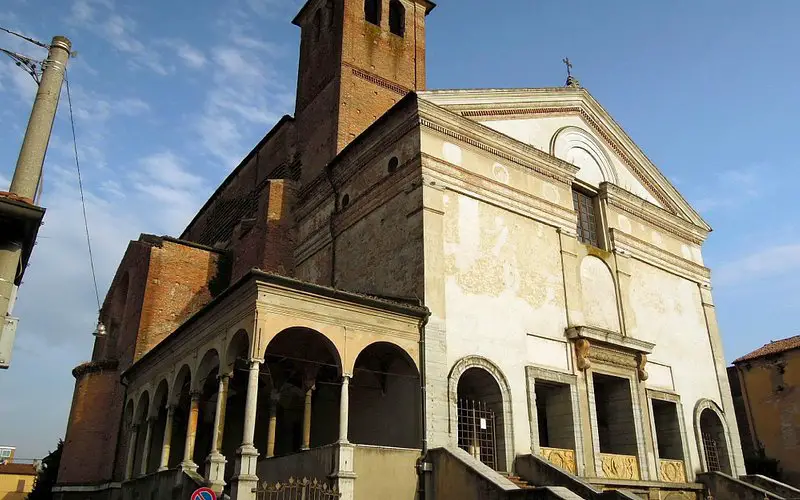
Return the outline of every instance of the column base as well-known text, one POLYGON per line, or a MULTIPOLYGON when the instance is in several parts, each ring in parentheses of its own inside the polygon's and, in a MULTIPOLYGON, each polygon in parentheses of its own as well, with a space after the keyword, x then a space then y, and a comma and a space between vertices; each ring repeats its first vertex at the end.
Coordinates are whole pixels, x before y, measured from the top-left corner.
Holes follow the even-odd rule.
POLYGON ((237 456, 235 470, 235 474, 231 481, 232 485, 231 492, 231 496, 232 500, 252 500, 256 498, 254 490, 258 484, 258 478, 256 474, 257 465, 257 461, 259 454, 256 448, 251 445, 244 445, 237 450, 237 456))
POLYGON ((192 461, 184 461, 179 464, 179 468, 185 472, 187 472, 196 473, 199 467, 192 461))
POLYGON ((207 482, 210 488, 219 495, 221 494, 226 484, 224 480, 225 469, 227 462, 226 457, 217 451, 215 451, 210 454, 206 460, 208 465, 207 482))
POLYGON ((341 494, 341 500, 353 500, 354 496, 354 487, 357 476, 354 470, 354 457, 355 445, 345 441, 339 441, 336 457, 336 470, 330 477, 335 480, 337 489, 341 494))

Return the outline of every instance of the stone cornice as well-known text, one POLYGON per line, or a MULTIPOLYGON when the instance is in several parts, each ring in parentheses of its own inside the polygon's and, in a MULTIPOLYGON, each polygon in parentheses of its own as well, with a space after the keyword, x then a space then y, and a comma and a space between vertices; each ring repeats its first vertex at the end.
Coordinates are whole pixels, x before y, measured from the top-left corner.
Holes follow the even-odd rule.
POLYGON ((591 341, 609 345, 628 351, 646 354, 650 354, 655 346, 655 344, 623 335, 619 333, 590 326, 576 326, 567 329, 566 334, 567 338, 572 339, 588 339, 591 341))
POLYGON ((423 166, 423 175, 426 179, 426 185, 435 182, 439 187, 444 186, 453 191, 481 199, 491 204, 551 226, 562 229, 567 232, 574 232, 575 216, 573 211, 562 206, 548 201, 544 199, 516 189, 492 179, 481 176, 431 155, 423 154, 422 162, 423 166))
POLYGON ((571 184, 579 169, 573 165, 550 155, 488 127, 420 98, 419 103, 420 123, 424 127, 489 153, 544 177, 565 184, 571 184))
POLYGON ((615 228, 609 230, 613 251, 629 255, 644 262, 700 284, 710 284, 711 274, 709 269, 701 265, 668 252, 649 243, 636 238, 615 228))
POLYGON ((681 239, 700 245, 705 241, 708 231, 637 196, 611 183, 602 183, 600 187, 599 198, 607 200, 609 205, 634 217, 641 219, 674 235, 681 239))
POLYGON ((419 92, 421 97, 462 115, 477 118, 496 117, 509 119, 518 116, 578 114, 594 130, 619 157, 666 207, 707 231, 711 229, 703 219, 689 204, 608 112, 583 88, 578 89, 559 87, 555 88, 516 89, 447 90, 419 92))
POLYGON ((104 371, 116 371, 118 368, 118 360, 102 360, 100 361, 95 361, 84 363, 74 368, 72 371, 73 376, 78 379, 87 374, 103 372, 104 371))

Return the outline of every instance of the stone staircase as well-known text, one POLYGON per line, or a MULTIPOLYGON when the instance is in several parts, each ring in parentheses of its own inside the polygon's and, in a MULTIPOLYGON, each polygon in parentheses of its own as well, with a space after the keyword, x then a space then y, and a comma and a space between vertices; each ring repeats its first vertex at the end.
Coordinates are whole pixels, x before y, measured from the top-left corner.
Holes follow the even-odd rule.
POLYGON ((519 476, 511 473, 503 473, 502 475, 521 489, 534 489, 535 487, 523 479, 519 476))

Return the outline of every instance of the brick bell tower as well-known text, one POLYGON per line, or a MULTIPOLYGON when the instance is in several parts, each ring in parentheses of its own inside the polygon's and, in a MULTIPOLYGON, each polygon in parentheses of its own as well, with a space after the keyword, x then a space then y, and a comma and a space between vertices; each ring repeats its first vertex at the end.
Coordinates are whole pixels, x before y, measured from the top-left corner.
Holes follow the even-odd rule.
POLYGON ((318 176, 328 162, 410 91, 425 90, 425 17, 436 5, 428 0, 309 0, 292 23, 301 27, 301 44, 295 116, 298 129, 298 140, 302 153, 302 182, 308 183, 318 176))

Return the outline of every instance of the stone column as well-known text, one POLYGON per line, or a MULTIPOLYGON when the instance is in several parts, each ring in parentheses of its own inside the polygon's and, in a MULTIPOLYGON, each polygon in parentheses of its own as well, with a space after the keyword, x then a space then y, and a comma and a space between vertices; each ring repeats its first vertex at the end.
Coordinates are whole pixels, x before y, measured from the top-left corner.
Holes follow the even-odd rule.
POLYGON ((152 433, 152 430, 155 423, 155 418, 151 417, 146 420, 146 426, 144 446, 140 467, 139 475, 143 476, 147 474, 147 470, 149 458, 152 433))
POLYGON ((276 390, 272 390, 271 393, 270 410, 268 428, 268 435, 266 455, 269 458, 274 456, 276 436, 277 416, 277 409, 280 396, 280 392, 276 390))
POLYGON ((340 426, 339 439, 337 443, 338 448, 336 458, 336 469, 332 476, 337 482, 337 487, 340 491, 342 500, 353 500, 354 496, 354 483, 357 476, 354 471, 354 445, 348 441, 349 395, 349 389, 350 375, 344 375, 342 379, 342 384, 340 402, 340 426))
POLYGON ((170 456, 172 431, 175 407, 172 405, 167 405, 167 414, 163 438, 161 456, 158 471, 163 471, 168 470, 168 465, 170 456))
POLYGON ((190 405, 187 426, 183 460, 181 463, 181 469, 189 471, 196 472, 198 467, 193 460, 198 419, 200 392, 192 392, 190 395, 191 400, 190 405))
POLYGON ((132 424, 130 428, 125 474, 124 479, 128 480, 132 479, 137 441, 138 439, 138 424, 132 424))
POLYGON ((303 436, 301 449, 306 450, 310 449, 311 420, 312 400, 312 394, 315 387, 312 383, 307 389, 305 395, 303 422, 303 436))
POLYGON ((258 479, 256 471, 258 452, 253 443, 255 429, 258 393, 258 382, 261 360, 253 359, 250 364, 247 390, 242 444, 237 451, 237 457, 234 477, 232 479, 232 500, 249 500, 256 497, 252 490, 257 486, 258 479))
POLYGON ((219 376, 219 385, 214 423, 211 452, 206 461, 208 465, 207 472, 207 478, 209 486, 219 495, 222 491, 225 485, 224 477, 226 460, 220 451, 222 447, 229 381, 229 374, 223 374, 219 376))
POLYGON ((349 388, 350 376, 345 374, 342 378, 342 383, 340 400, 339 423, 339 443, 348 443, 349 402, 349 388))

